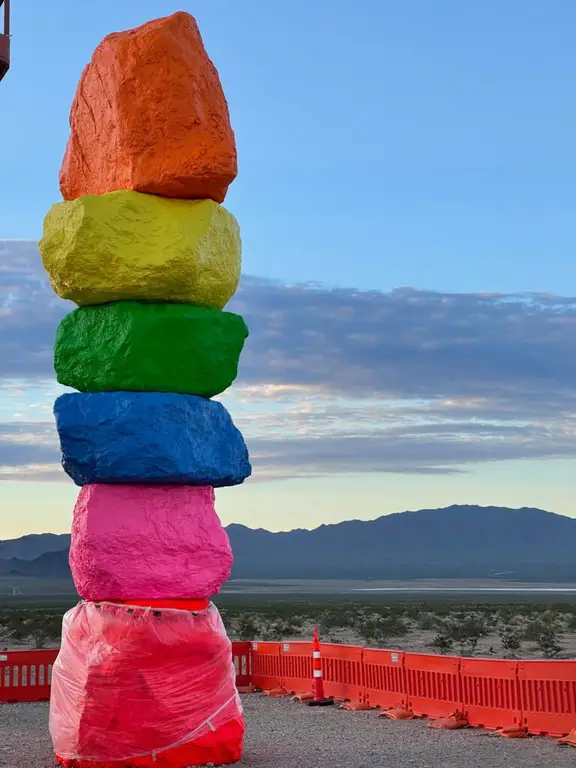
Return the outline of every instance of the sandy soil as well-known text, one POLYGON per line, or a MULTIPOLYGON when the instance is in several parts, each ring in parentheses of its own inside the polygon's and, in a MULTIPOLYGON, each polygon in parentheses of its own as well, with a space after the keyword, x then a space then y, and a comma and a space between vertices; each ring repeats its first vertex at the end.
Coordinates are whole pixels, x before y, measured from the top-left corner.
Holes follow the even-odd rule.
MULTIPOLYGON (((242 764, 251 768, 407 768, 542 768, 573 768, 576 760, 576 749, 558 746, 554 740, 539 738, 516 740, 501 739, 485 732, 471 729, 452 732, 428 729, 422 721, 398 722, 379 719, 376 712, 347 713, 334 708, 314 709, 285 700, 277 700, 255 695, 243 697, 247 728, 245 754, 242 764)), ((47 728, 49 707, 45 704, 7 705, 0 707, 0 767, 5 768, 49 768, 53 766, 52 750, 47 728)))

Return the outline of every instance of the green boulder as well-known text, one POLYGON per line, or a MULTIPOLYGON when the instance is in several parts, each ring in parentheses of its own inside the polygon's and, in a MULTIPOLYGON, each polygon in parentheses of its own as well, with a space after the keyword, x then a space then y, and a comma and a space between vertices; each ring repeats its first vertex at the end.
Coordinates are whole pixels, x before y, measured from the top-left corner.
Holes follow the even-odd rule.
POLYGON ((83 392, 130 391, 171 392, 211 397, 226 390, 236 378, 239 359, 248 331, 242 316, 216 309, 183 304, 123 302, 78 308, 66 316, 58 327, 54 351, 54 361, 58 382, 83 392))

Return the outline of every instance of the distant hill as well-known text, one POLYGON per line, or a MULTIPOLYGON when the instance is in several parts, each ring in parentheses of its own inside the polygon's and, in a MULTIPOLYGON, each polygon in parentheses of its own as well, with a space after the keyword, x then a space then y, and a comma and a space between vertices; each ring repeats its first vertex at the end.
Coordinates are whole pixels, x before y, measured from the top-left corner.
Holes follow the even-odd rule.
POLYGON ((70 534, 58 534, 46 533, 44 534, 32 534, 16 539, 0 541, 0 560, 15 558, 26 560, 32 560, 47 552, 59 551, 65 549, 69 546, 70 538, 70 534))
MULTIPOLYGON (((227 526, 235 554, 234 578, 395 579, 432 578, 496 578, 525 581, 576 581, 576 519, 532 508, 512 509, 495 507, 453 506, 442 509, 392 514, 370 521, 353 521, 321 526, 313 531, 301 530, 279 533, 237 525, 227 526)), ((67 555, 69 536, 45 534, 0 543, 0 575, 12 574, 42 578, 69 578, 67 555), (6 558, 3 552, 18 552, 18 556, 6 558), (38 557, 44 539, 47 547, 38 557)))
POLYGON ((8 560, 0 560, 0 576, 22 576, 54 580, 71 578, 68 562, 68 549, 52 552, 47 552, 32 560, 25 560, 17 558, 13 558, 8 560))

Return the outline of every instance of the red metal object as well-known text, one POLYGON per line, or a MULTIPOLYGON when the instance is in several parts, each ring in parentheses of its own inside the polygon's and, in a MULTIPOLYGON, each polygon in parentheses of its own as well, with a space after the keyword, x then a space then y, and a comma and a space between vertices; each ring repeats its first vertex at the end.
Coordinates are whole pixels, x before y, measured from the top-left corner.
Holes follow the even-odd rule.
POLYGON ((10 0, 0 0, 0 10, 3 6, 3 23, 0 29, 0 81, 5 76, 9 69, 10 65, 10 0))
POLYGON ((46 650, 44 651, 11 651, 0 653, 0 703, 10 703, 48 701, 50 697, 50 689, 52 666, 58 654, 58 650, 46 650))

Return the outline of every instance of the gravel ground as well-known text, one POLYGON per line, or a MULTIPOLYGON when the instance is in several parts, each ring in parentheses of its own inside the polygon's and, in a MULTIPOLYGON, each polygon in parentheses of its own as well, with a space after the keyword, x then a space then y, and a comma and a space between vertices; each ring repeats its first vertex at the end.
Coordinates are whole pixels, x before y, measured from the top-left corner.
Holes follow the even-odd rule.
MULTIPOLYGON (((554 740, 539 738, 516 740, 502 739, 474 729, 451 732, 427 729, 422 721, 396 722, 378 718, 375 712, 344 712, 334 708, 314 709, 283 699, 272 699, 255 695, 243 697, 247 724, 247 735, 244 765, 256 768, 371 768, 501 768, 574 768, 576 761, 576 749, 557 746, 554 740)), ((48 705, 44 704, 0 705, 0 768, 52 768, 51 744, 47 732, 48 705)))

